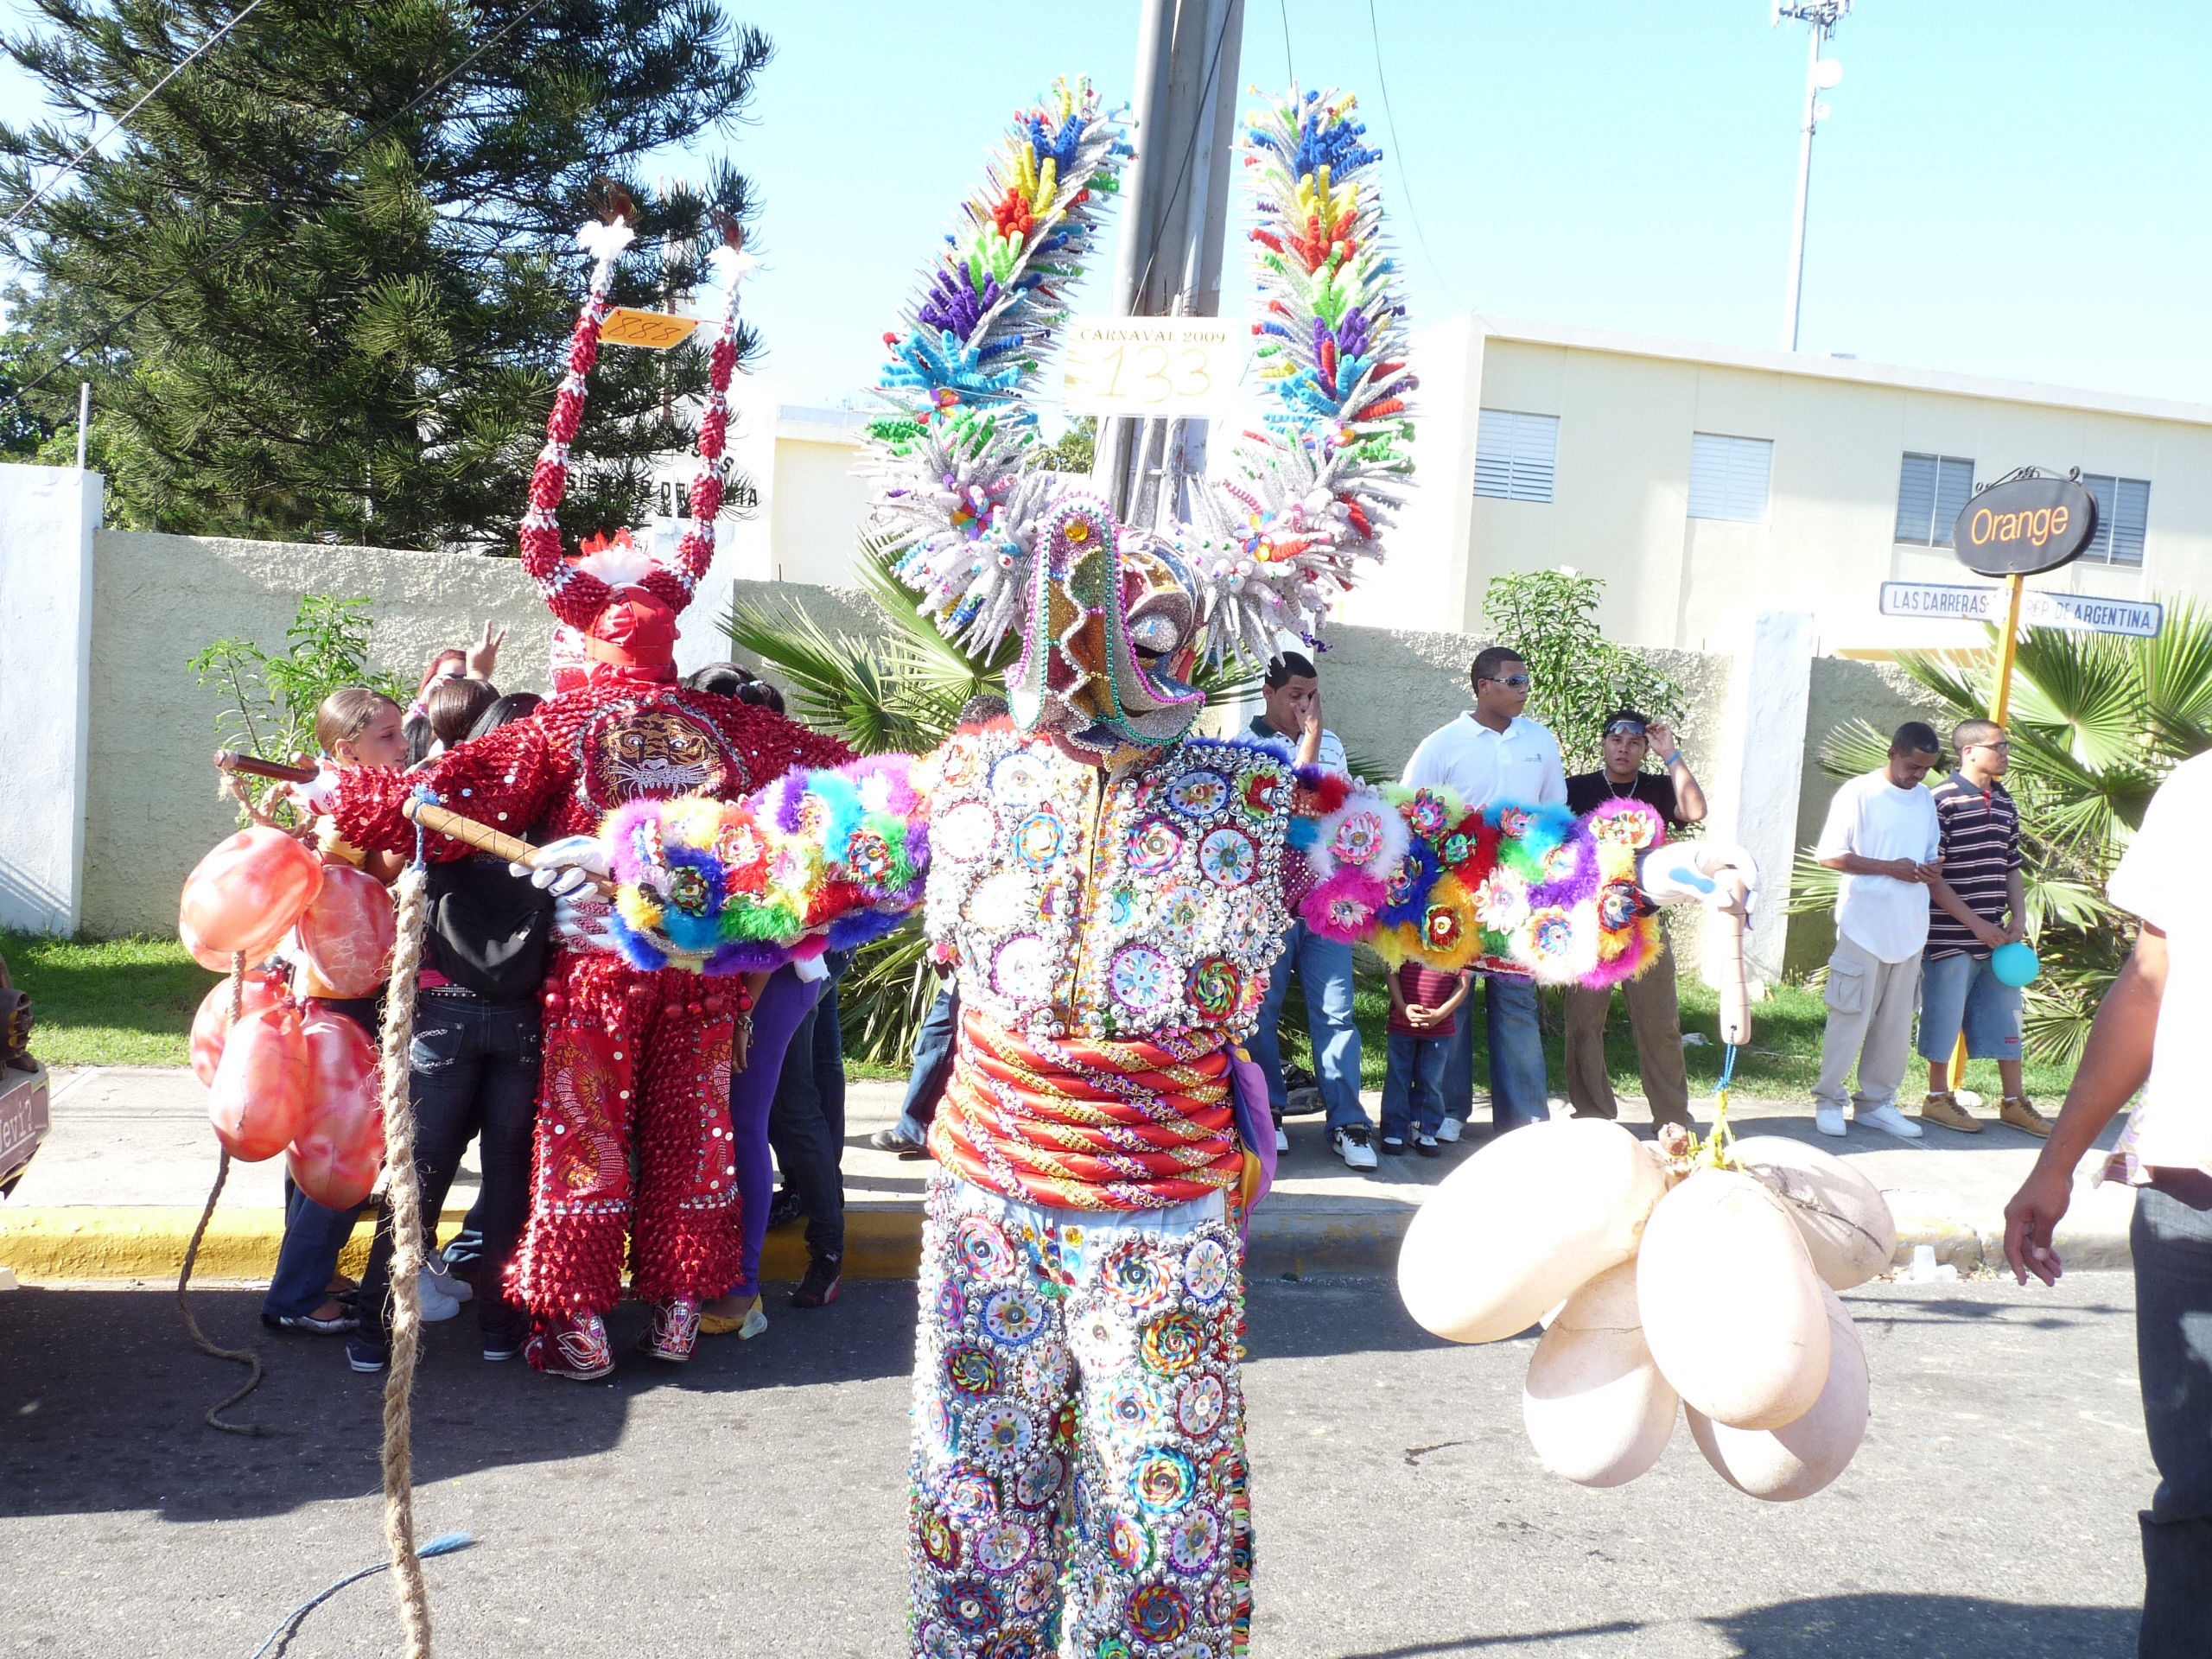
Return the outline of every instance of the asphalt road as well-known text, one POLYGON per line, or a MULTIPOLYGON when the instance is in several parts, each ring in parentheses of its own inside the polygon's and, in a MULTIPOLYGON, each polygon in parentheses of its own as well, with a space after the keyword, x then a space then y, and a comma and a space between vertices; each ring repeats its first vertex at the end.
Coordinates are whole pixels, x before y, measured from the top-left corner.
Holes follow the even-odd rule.
MULTIPOLYGON (((1259 1549, 1254 1652, 1288 1659, 1407 1659, 1434 1655, 2119 1659, 2134 1651, 2138 1510, 2153 1483, 2135 1392, 2129 1278, 2090 1273, 2046 1293, 1993 1282, 1870 1287, 1847 1298, 1866 1336, 1876 1386, 1872 1431, 1840 1483, 1808 1502, 1770 1508, 1736 1494, 1707 1468, 1683 1428, 1653 1472, 1613 1493, 1580 1490, 1536 1466, 1520 1429, 1517 1395, 1529 1342, 1452 1349, 1412 1327, 1386 1281, 1262 1282, 1249 1296, 1251 1431, 1259 1549)), ((855 1282, 831 1310, 778 1313, 760 1341, 713 1340, 683 1372, 631 1361, 606 1385, 558 1383, 477 1359, 464 1321, 434 1328, 415 1414, 421 1535, 461 1529, 479 1541, 427 1566, 442 1655, 890 1656, 904 1652, 902 1534, 912 1285, 855 1282)), ((203 1428, 199 1415, 239 1374, 192 1351, 165 1293, 29 1288, 0 1295, 0 1653, 246 1659, 287 1611, 336 1577, 382 1555, 376 1450, 380 1387, 346 1371, 338 1343, 261 1332, 249 1293, 207 1291, 195 1301, 217 1341, 259 1341, 271 1375, 238 1414, 276 1431, 250 1441, 203 1428)), ((383 1574, 339 1592, 283 1651, 296 1659, 399 1651, 389 1581, 383 1574)))

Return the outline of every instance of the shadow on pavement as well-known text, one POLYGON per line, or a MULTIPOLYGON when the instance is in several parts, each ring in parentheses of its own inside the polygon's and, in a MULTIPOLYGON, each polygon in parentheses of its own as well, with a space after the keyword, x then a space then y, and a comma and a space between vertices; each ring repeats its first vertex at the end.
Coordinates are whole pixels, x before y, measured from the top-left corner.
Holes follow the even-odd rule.
MULTIPOLYGON (((1745 1656, 1819 1655, 1855 1659, 1883 1655, 1908 1659, 2122 1659, 2135 1653, 2139 1616, 2135 1608, 2026 1605, 1974 1597, 1867 1593, 1808 1598, 1696 1621, 1730 1639, 1745 1656)), ((1489 1636, 1365 1650, 1343 1659, 1410 1659, 1552 1646, 1656 1630, 1669 1621, 1613 1622, 1558 1630, 1489 1636)))

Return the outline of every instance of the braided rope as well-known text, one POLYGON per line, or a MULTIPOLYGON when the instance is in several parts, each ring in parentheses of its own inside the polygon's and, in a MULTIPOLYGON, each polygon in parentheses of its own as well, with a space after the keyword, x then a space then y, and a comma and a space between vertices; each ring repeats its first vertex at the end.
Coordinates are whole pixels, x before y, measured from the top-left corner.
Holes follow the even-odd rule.
POLYGON ((387 1182, 394 1246, 391 1270, 390 1364, 385 1395, 382 1465, 386 1542, 400 1605, 408 1659, 429 1659, 432 1637, 426 1589, 415 1542, 411 1476, 411 1388, 418 1355, 422 1320, 419 1276, 423 1265, 421 1192, 416 1164, 409 1063, 415 997, 427 912, 427 871, 418 857, 397 880, 397 932, 382 1038, 383 1115, 387 1182))
MULTIPOLYGON (((207 1338, 198 1323, 189 1300, 188 1287, 197 1255, 227 1178, 232 1156, 226 1147, 220 1152, 216 1176, 183 1258, 175 1294, 187 1329, 196 1346, 207 1356, 249 1366, 249 1378, 240 1388, 208 1409, 203 1420, 212 1427, 247 1437, 260 1437, 271 1432, 263 1426, 237 1424, 223 1421, 219 1414, 241 1401, 257 1389, 264 1373, 257 1351, 221 1348, 207 1338)), ((242 1011, 245 959, 243 953, 234 953, 230 983, 230 1029, 234 1030, 242 1011)))

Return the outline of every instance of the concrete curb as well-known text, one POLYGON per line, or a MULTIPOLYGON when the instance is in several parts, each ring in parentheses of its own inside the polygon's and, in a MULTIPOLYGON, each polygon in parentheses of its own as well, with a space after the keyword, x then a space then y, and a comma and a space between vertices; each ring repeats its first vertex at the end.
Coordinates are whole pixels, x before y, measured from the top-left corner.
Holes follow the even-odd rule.
MULTIPOLYGON (((0 1208, 0 1258, 24 1283, 172 1281, 178 1272, 200 1211, 168 1206, 0 1208)), ((1263 1204, 1255 1216, 1245 1268, 1249 1276, 1302 1278, 1320 1274, 1392 1275, 1413 1211, 1410 1205, 1349 1211, 1306 1200, 1277 1206, 1263 1204)), ((283 1234, 282 1211, 258 1207, 216 1211, 195 1265, 195 1280, 264 1281, 273 1268, 283 1234)), ((906 1279, 917 1275, 923 1217, 918 1205, 849 1208, 844 1274, 855 1279, 906 1279)), ((1900 1212, 1896 1267, 1908 1264, 1915 1244, 1929 1244, 1937 1260, 1963 1272, 2004 1269, 2002 1230, 1957 1216, 1900 1212)), ((2125 1268, 2132 1261, 2124 1231, 2061 1229, 2054 1243, 2069 1268, 2125 1268)), ((769 1234, 763 1254, 762 1277, 780 1281, 801 1278, 807 1259, 802 1229, 789 1226, 769 1234)), ((340 1259, 343 1270, 358 1275, 365 1263, 372 1229, 364 1217, 340 1259)), ((465 1211, 451 1208, 441 1217, 442 1235, 456 1230, 465 1211)))

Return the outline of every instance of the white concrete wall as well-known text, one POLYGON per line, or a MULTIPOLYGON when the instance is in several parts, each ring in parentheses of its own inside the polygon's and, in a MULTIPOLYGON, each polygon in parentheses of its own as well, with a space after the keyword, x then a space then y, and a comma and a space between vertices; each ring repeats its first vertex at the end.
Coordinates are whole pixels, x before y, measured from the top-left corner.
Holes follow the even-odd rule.
MULTIPOLYGON (((1734 842, 1751 853, 1761 874, 1764 893, 1745 944, 1745 966, 1763 982, 1778 982, 1783 971, 1787 924, 1783 912, 1796 848, 1812 659, 1813 617, 1804 613, 1768 612, 1756 615, 1733 663, 1717 763, 1703 778, 1709 802, 1708 833, 1718 841, 1734 842)), ((1708 938, 1720 918, 1709 917, 1708 938)))
POLYGON ((773 454, 772 489, 763 506, 770 522, 767 568, 748 573, 759 580, 825 586, 849 584, 853 562, 859 550, 868 514, 868 481, 855 470, 863 453, 858 435, 850 428, 783 420, 779 423, 773 454))
POLYGON ((1985 484, 2024 464, 2150 479, 2152 486, 2145 567, 2137 572, 2077 562, 2035 585, 2115 596, 2212 595, 2212 410, 1991 384, 1978 392, 1956 378, 1769 353, 1634 348, 1566 329, 1533 339, 1463 316, 1429 330, 1414 345, 1423 375, 1417 533, 1392 545, 1391 603, 1425 594, 1440 611, 1457 604, 1470 632, 1478 628, 1481 591, 1491 575, 1571 564, 1607 582, 1602 622, 1609 636, 1633 643, 1726 651, 1761 611, 1803 611, 1814 615, 1815 651, 1980 646, 1980 627, 1879 616, 1878 586, 1887 579, 1979 582, 1948 550, 1894 543, 1900 463, 1906 450, 1972 457, 1985 484), (1554 415, 1560 419, 1554 499, 1549 505, 1471 497, 1477 410, 1483 406, 1554 415), (1768 517, 1758 524, 1691 519, 1686 515, 1692 437, 1698 430, 1769 439, 1774 443, 1768 517))
POLYGON ((42 933, 73 934, 82 925, 86 777, 90 734, 90 645, 93 624, 94 537, 103 518, 104 482, 100 476, 73 468, 0 465, 0 925, 42 933))

